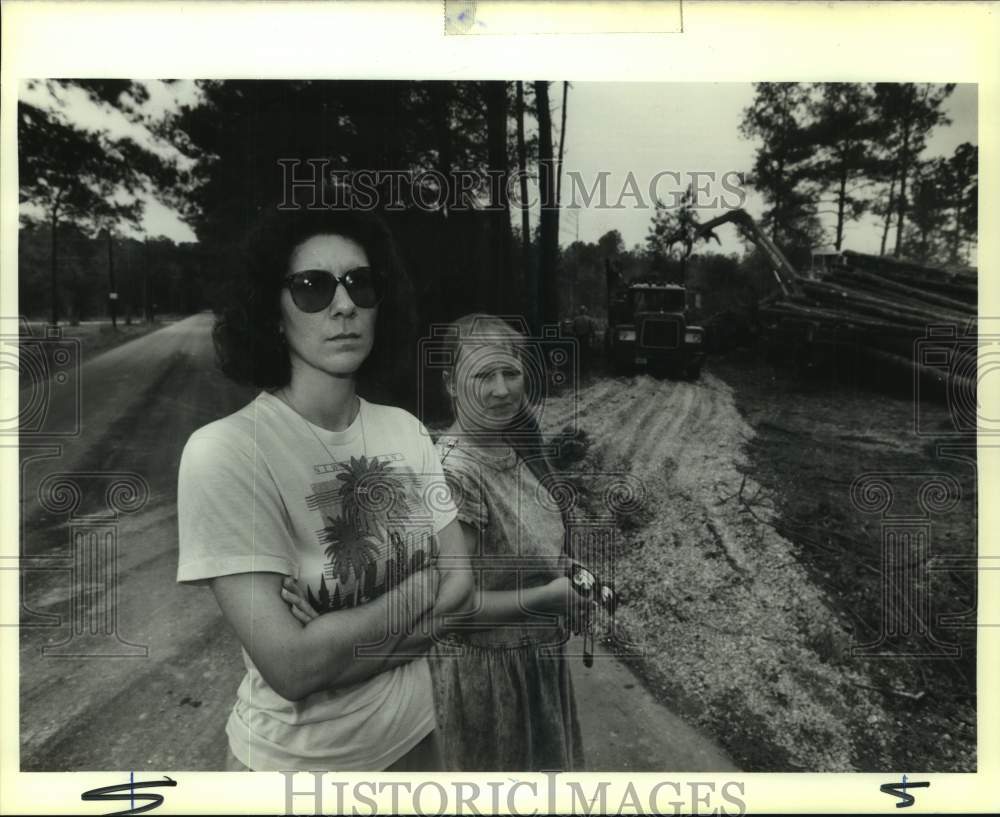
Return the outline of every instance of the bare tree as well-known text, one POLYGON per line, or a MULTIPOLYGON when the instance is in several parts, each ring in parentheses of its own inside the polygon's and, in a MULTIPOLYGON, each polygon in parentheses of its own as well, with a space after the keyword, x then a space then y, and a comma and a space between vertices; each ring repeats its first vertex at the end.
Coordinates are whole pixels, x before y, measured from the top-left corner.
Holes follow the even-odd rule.
POLYGON ((537 282, 532 274, 531 243, 530 223, 528 205, 527 154, 524 126, 525 111, 524 90, 522 81, 516 81, 516 88, 517 109, 516 113, 517 125, 517 152, 519 171, 522 225, 521 229, 523 269, 523 279, 531 300, 535 300, 537 289, 537 282))
POLYGON ((507 311, 509 296, 509 288, 506 284, 510 276, 510 244, 511 236, 509 202, 507 191, 508 166, 507 161, 507 87, 504 81, 490 81, 485 84, 488 165, 492 175, 489 194, 491 259, 488 265, 492 279, 489 283, 489 291, 492 295, 495 309, 502 312, 507 311))
POLYGON ((556 198, 557 202, 561 207, 561 182, 566 130, 567 100, 569 86, 569 82, 563 82, 563 89, 561 115, 561 121, 559 145, 557 173, 557 187, 556 198))
POLYGON ((539 221, 540 230, 539 267, 541 298, 538 323, 555 323, 558 319, 558 284, 557 275, 558 253, 558 203, 556 193, 556 170, 553 153, 551 114, 547 81, 534 81, 539 131, 539 173, 541 206, 539 221))

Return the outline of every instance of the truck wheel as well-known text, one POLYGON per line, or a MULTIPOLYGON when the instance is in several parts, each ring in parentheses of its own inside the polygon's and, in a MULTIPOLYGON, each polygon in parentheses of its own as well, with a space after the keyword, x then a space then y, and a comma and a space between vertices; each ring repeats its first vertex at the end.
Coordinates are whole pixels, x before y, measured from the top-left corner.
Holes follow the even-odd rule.
POLYGON ((634 364, 630 357, 622 354, 615 354, 612 358, 612 367, 614 375, 629 376, 634 372, 634 364))
POLYGON ((699 378, 702 364, 700 362, 689 365, 685 370, 684 376, 686 380, 693 381, 699 378))

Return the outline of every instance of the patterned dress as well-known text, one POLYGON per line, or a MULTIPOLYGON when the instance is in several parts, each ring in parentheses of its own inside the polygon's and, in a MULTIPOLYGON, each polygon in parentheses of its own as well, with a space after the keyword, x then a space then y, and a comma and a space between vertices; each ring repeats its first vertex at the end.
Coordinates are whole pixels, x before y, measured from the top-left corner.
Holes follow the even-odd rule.
MULTIPOLYGON (((528 613, 522 621, 498 623, 495 627, 456 633, 434 647, 430 654, 436 711, 446 771, 567 771, 583 769, 582 746, 569 668, 564 656, 564 645, 570 633, 556 617, 528 613)), ((458 519, 479 531, 479 547, 471 558, 478 588, 485 590, 513 590, 545 584, 564 574, 563 551, 564 528, 558 507, 523 459, 510 448, 498 451, 478 447, 468 441, 444 436, 437 445, 458 512, 458 519)))

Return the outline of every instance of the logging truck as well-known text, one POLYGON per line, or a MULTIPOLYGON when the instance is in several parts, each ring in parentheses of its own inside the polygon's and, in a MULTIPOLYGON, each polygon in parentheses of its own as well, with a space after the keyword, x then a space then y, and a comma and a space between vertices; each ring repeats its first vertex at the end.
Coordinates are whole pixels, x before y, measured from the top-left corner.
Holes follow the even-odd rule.
POLYGON ((616 372, 626 372, 638 369, 661 370, 693 379, 698 378, 704 358, 704 330, 689 321, 686 288, 682 285, 648 282, 632 282, 626 285, 609 260, 605 260, 608 303, 608 327, 605 343, 610 362, 616 372))

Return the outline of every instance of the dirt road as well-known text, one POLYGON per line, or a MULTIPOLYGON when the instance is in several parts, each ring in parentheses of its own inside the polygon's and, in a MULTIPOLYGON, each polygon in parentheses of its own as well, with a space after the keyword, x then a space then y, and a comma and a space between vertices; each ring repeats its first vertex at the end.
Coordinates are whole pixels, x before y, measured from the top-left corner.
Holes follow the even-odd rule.
POLYGON ((746 446, 755 433, 737 410, 730 386, 707 371, 697 383, 660 380, 647 376, 595 379, 574 398, 570 393, 546 405, 543 420, 546 433, 555 433, 573 418, 575 398, 577 422, 594 443, 579 469, 632 475, 641 479, 645 496, 641 509, 618 521, 624 536, 614 565, 621 602, 617 618, 624 634, 646 654, 633 663, 653 693, 732 745, 761 748, 759 759, 747 750, 756 767, 840 771, 854 769, 859 763, 851 732, 860 722, 877 729, 884 716, 876 695, 862 686, 868 679, 839 662, 849 626, 796 560, 795 548, 768 524, 775 509, 766 494, 747 473, 746 446))
MULTIPOLYGON (((209 768, 224 748, 219 714, 231 705, 234 691, 233 668, 239 666, 239 652, 209 593, 176 586, 176 475, 182 446, 193 429, 240 406, 248 395, 215 374, 209 335, 210 316, 199 314, 95 357, 81 368, 80 435, 72 438, 21 438, 24 578, 20 662, 21 769, 46 770, 209 768), (60 473, 106 475, 76 480, 83 487, 73 521, 82 527, 97 513, 108 519, 107 490, 110 483, 139 484, 148 498, 135 513, 121 513, 117 519, 118 569, 113 595, 101 592, 101 576, 86 577, 82 587, 72 586, 71 532, 66 514, 43 509, 37 494, 46 477, 60 473), (117 638, 83 645, 82 650, 99 653, 89 658, 42 654, 42 648, 66 642, 76 622, 75 644, 103 625, 102 610, 107 603, 117 621, 117 638), (47 446, 55 444, 63 449, 55 457, 47 446)), ((53 402, 48 428, 69 428, 76 408, 65 401, 53 402)))
MULTIPOLYGON (((225 745, 223 729, 242 672, 237 643, 207 590, 176 585, 176 473, 182 447, 192 430, 243 405, 251 393, 228 384, 215 370, 209 337, 210 315, 197 315, 102 354, 82 368, 81 434, 68 438, 22 438, 23 558, 24 567, 20 670, 21 769, 26 770, 208 770, 221 768, 225 745), (71 535, 105 537, 110 527, 116 531, 118 546, 117 584, 109 588, 103 574, 80 574, 78 586, 71 581, 71 535), (42 653, 44 647, 65 649, 73 625, 79 628, 71 643, 97 653, 86 657, 42 653), (45 480, 63 472, 76 474, 80 495, 45 480), (106 606, 117 623, 117 638, 93 638, 107 622, 100 617, 106 606), (115 481, 124 486, 114 498, 107 488, 115 481), (48 495, 48 511, 39 505, 39 490, 48 495), (109 515, 109 501, 119 509, 117 520, 109 515)), ((712 740, 687 725, 662 705, 615 660, 598 660, 591 671, 573 663, 588 753, 594 768, 621 770, 725 770, 734 766, 712 740)), ((76 408, 66 402, 53 404, 48 427, 68 427, 76 408)), ((648 411, 647 423, 659 422, 657 411, 648 411)), ((631 398, 618 394, 621 407, 631 398)), ((685 410, 695 412, 692 396, 685 410)), ((646 446, 637 436, 636 451, 646 446)))

